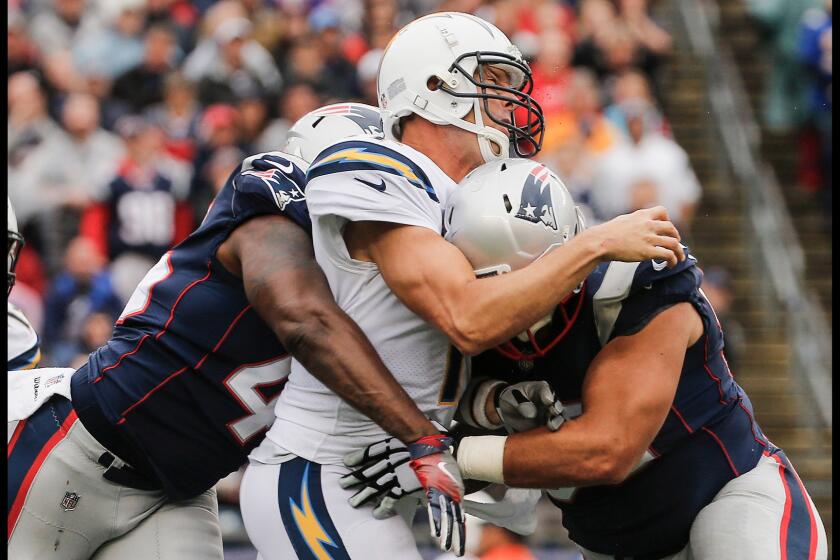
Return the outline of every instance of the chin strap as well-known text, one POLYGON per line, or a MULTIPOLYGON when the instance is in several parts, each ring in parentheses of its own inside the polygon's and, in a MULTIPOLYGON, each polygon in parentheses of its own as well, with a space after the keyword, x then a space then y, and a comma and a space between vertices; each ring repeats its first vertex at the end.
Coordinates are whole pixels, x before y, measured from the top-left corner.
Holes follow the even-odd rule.
MULTIPOLYGON (((475 131, 481 154, 485 162, 489 162, 509 157, 509 138, 499 131, 491 127, 485 126, 483 116, 480 109, 480 100, 476 97, 473 104, 473 112, 475 116, 475 131), (495 144, 499 149, 499 154, 494 153, 491 143, 495 144)), ((461 122, 467 122, 462 120, 461 122)))

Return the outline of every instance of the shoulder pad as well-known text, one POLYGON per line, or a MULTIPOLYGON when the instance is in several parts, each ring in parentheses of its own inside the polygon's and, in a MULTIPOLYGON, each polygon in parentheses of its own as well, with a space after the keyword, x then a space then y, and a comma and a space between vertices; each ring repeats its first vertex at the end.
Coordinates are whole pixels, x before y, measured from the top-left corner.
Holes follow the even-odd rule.
MULTIPOLYGON (((677 279, 696 266, 696 260, 685 247, 686 259, 673 268, 668 268, 665 264, 649 260, 634 263, 612 262, 601 265, 589 276, 588 281, 592 296, 594 318, 600 343, 604 345, 611 339, 614 329, 624 307, 624 302, 632 295, 641 291, 647 292, 660 285, 671 284, 667 279, 677 279)), ((677 285, 665 290, 687 292, 695 287, 696 281, 692 279, 683 286, 683 282, 677 282, 677 285)))
POLYGON ((321 152, 312 164, 307 174, 307 180, 330 174, 352 171, 372 171, 390 174, 402 178, 415 187, 424 191, 430 199, 436 202, 440 202, 438 197, 427 175, 420 166, 405 155, 394 149, 380 143, 363 140, 350 140, 335 144, 321 152))
POLYGON ((672 268, 668 268, 665 263, 661 263, 650 260, 641 262, 636 272, 633 284, 634 288, 645 286, 653 282, 659 281, 668 277, 677 275, 688 269, 697 265, 697 259, 692 255, 684 244, 683 248, 686 254, 686 259, 672 268))
POLYGON ((598 267, 590 277, 592 281, 590 286, 592 290, 593 312, 599 340, 602 346, 608 341, 622 307, 622 303, 630 293, 636 272, 641 264, 640 262, 630 263, 614 261, 598 267))

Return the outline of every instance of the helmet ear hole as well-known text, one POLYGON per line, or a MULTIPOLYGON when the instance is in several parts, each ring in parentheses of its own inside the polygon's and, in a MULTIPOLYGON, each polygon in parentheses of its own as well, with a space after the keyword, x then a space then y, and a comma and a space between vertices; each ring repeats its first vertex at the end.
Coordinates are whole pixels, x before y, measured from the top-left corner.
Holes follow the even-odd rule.
POLYGON ((429 91, 436 91, 440 88, 442 84, 442 80, 436 76, 430 76, 427 80, 426 84, 429 91))

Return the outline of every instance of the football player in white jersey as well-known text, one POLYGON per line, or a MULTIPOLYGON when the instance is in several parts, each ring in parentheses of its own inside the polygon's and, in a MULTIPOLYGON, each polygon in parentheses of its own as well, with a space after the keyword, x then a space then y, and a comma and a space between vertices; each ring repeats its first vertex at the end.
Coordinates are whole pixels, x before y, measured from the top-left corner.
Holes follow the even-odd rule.
MULTIPOLYGON (((542 111, 529 94, 533 85, 530 71, 518 50, 500 30, 476 16, 451 12, 421 17, 398 32, 383 55, 377 80, 386 140, 356 139, 332 144, 315 159, 307 175, 307 192, 316 258, 325 273, 337 302, 361 327, 391 371, 426 415, 447 427, 468 377, 468 356, 501 343, 546 316, 600 261, 658 259, 675 265, 684 258, 677 233, 663 208, 646 209, 590 229, 535 263, 511 274, 478 280, 462 253, 443 239, 442 207, 458 182, 483 162, 508 157, 511 145, 519 156, 528 157, 539 151, 543 130, 542 111)), ((295 558, 420 559, 409 525, 402 517, 377 520, 368 511, 352 509, 338 480, 349 471, 341 462, 345 454, 382 438, 382 429, 341 401, 295 361, 289 380, 275 407, 277 418, 262 444, 252 452, 240 495, 247 532, 265 560, 295 558)), ((412 463, 426 491, 432 534, 440 539, 441 548, 463 554, 462 482, 449 452, 450 438, 432 435, 409 446, 412 463)), ((554 209, 537 188, 533 199, 516 211, 548 227, 556 227, 554 209)))
MULTIPOLYGON (((39 339, 34 329, 21 310, 7 300, 8 317, 7 352, 9 371, 35 368, 41 358, 39 339)), ((6 295, 10 294, 15 281, 15 269, 19 255, 24 243, 24 239, 18 230, 16 217, 11 202, 7 196, 8 206, 8 238, 7 269, 8 289, 6 295)))

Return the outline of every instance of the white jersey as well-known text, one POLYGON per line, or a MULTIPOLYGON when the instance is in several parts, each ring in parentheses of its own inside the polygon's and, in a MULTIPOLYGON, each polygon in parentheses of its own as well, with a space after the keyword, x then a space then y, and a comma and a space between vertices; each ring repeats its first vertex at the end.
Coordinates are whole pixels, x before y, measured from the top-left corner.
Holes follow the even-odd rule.
POLYGON ((21 310, 12 304, 7 302, 8 310, 8 333, 7 337, 8 347, 8 371, 34 368, 40 360, 39 338, 21 310))
MULTIPOLYGON (((338 143, 322 152, 309 170, 306 195, 313 226, 313 242, 316 259, 325 273, 337 303, 362 329, 396 379, 429 418, 448 427, 468 375, 468 361, 452 348, 447 337, 404 305, 386 284, 375 263, 358 261, 350 258, 342 237, 343 228, 348 221, 379 221, 423 227, 442 234, 442 208, 455 183, 427 157, 413 149, 393 141, 379 140, 352 140, 338 143)), ((313 376, 298 361, 293 361, 291 375, 275 406, 276 420, 266 436, 279 450, 267 442, 251 456, 258 461, 270 462, 267 451, 287 452, 321 464, 341 464, 344 454, 388 436, 379 426, 344 402, 313 376)))

